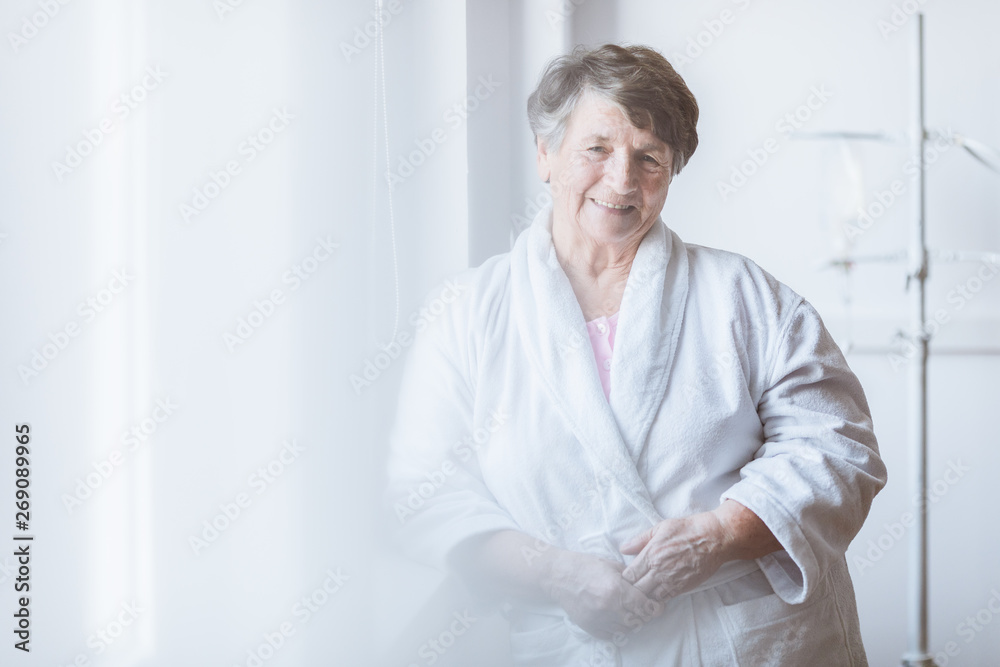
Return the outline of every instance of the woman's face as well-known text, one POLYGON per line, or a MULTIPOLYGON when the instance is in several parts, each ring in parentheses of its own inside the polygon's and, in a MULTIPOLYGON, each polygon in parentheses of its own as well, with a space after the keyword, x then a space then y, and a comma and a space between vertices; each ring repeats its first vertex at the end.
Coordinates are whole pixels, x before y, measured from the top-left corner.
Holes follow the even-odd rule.
POLYGON ((557 151, 551 152, 543 140, 539 139, 537 158, 540 178, 550 181, 554 206, 554 225, 562 226, 596 244, 620 244, 640 240, 655 222, 663 207, 671 178, 672 150, 650 130, 637 129, 616 106, 600 96, 587 92, 581 97, 569 118, 562 142, 557 151))

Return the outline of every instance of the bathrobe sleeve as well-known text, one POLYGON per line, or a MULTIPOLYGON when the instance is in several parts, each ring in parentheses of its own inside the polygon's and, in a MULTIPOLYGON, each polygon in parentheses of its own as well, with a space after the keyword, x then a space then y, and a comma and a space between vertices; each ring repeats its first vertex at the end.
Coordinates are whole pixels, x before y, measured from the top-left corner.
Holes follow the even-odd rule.
POLYGON ((432 320, 416 334, 412 349, 408 353, 399 395, 396 419, 391 433, 385 505, 390 512, 394 535, 404 553, 417 560, 443 570, 448 569, 450 553, 462 542, 474 536, 505 529, 518 529, 517 524, 499 504, 485 484, 480 470, 478 452, 481 448, 473 436, 476 429, 494 427, 497 415, 484 415, 481 423, 474 423, 475 385, 474 372, 477 331, 469 302, 472 298, 468 284, 455 289, 463 295, 439 315, 427 314, 432 320))
POLYGON ((785 549, 757 560, 777 594, 788 604, 803 603, 834 563, 842 559, 850 543, 860 529, 875 495, 886 483, 886 468, 879 457, 870 412, 863 389, 813 307, 785 287, 788 306, 773 335, 761 336, 762 362, 760 369, 761 392, 758 407, 765 442, 740 472, 741 480, 722 495, 747 507, 762 519, 785 549))

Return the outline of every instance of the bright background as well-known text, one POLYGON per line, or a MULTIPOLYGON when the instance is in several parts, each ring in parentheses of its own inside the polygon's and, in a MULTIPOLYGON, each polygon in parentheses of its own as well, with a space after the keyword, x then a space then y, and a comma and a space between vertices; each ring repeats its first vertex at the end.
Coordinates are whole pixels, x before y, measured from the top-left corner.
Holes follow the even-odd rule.
MULTIPOLYGON (((424 665, 420 649, 469 604, 459 588, 385 550, 376 501, 401 358, 357 392, 351 381, 398 331, 411 331, 410 318, 445 276, 503 251, 546 194, 535 173, 524 103, 545 61, 578 43, 625 41, 652 45, 676 63, 701 104, 700 147, 672 187, 663 216, 684 240, 744 253, 805 296, 824 316, 866 389, 891 479, 850 551, 868 657, 873 665, 896 664, 905 647, 907 540, 894 525, 914 506, 908 486, 906 368, 891 363, 893 334, 907 324, 903 264, 864 264, 849 277, 821 265, 846 247, 845 222, 899 178, 908 188, 853 244, 857 254, 882 255, 904 250, 912 207, 905 165, 910 93, 910 3, 852 0, 825 5, 776 0, 651 3, 634 0, 401 1, 384 24, 387 122, 376 116, 373 2, 186 0, 164 3, 135 0, 7 0, 0 11, 0 285, 0 428, 0 505, 13 515, 13 424, 29 422, 33 430, 32 654, 0 646, 0 664, 164 665, 252 665, 251 650, 270 665, 424 665), (805 103, 813 86, 833 93, 802 125, 802 131, 885 132, 895 143, 805 141, 779 133, 775 123, 805 103), (770 137, 780 148, 725 199, 717 187, 770 137), (234 159, 241 170, 189 221, 178 210, 234 159), (62 179, 52 167, 107 118, 113 130, 62 179), (285 297, 242 344, 225 340, 275 289, 285 297), (251 503, 197 552, 189 542, 230 507, 240 493, 251 503), (108 645, 97 634, 114 632, 123 603, 142 610, 108 645), (271 656, 259 646, 286 621, 295 631, 271 656), (390 193, 385 184, 387 166, 420 162, 390 193), (121 434, 145 422, 150 435, 131 451, 121 434), (349 578, 335 594, 315 594, 338 568, 349 578), (326 261, 309 261, 321 237, 340 244, 326 261), (104 292, 116 270, 134 276, 118 294, 104 292), (150 422, 158 399, 178 406, 162 423, 150 422), (148 67, 166 73, 161 83, 137 93, 148 67), (264 133, 276 110, 293 117, 280 132, 264 133), (291 439, 302 450, 287 464, 272 464, 291 439), (244 142, 257 133, 269 142, 252 160, 244 142), (107 300, 90 321, 78 305, 90 298, 107 300), (472 99, 483 77, 501 84, 482 99, 472 99), (122 119, 115 102, 125 93, 136 106, 122 119), (293 269, 314 270, 293 289, 293 269), (302 597, 313 597, 314 612, 300 614, 302 597), (80 333, 64 340, 58 333, 75 322, 80 333), (257 470, 281 470, 262 485, 257 470)), ((969 635, 958 627, 1000 592, 1000 534, 992 507, 1000 450, 995 422, 1000 356, 1000 280, 989 282, 959 309, 948 293, 976 275, 977 263, 934 263, 927 307, 950 315, 931 344, 929 477, 940 492, 931 507, 931 647, 937 653, 951 640, 960 648, 950 665, 994 665, 1000 652, 1000 618, 969 635)), ((1000 147, 1000 4, 983 0, 926 1, 927 125, 1000 147)), ((1000 251, 1000 178, 954 147, 928 170, 929 243, 936 249, 1000 251)), ((503 622, 483 616, 436 664, 506 665, 503 622)), ((0 614, 14 613, 13 557, 0 555, 0 614)))

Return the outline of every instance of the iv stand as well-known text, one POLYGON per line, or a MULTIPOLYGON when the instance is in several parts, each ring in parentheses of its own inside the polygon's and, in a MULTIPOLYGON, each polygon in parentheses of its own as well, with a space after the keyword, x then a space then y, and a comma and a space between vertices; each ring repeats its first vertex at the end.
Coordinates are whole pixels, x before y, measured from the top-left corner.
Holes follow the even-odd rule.
MULTIPOLYGON (((912 162, 918 166, 913 196, 913 217, 908 250, 902 253, 868 257, 858 256, 827 262, 831 266, 840 266, 849 271, 855 263, 907 261, 906 283, 910 304, 910 332, 903 335, 911 345, 914 357, 909 368, 909 423, 908 434, 911 465, 911 489, 918 501, 915 526, 911 534, 909 575, 908 646, 901 660, 902 667, 936 667, 928 649, 928 542, 927 475, 928 444, 927 433, 927 377, 930 335, 926 330, 926 281, 928 277, 930 252, 926 243, 925 192, 926 179, 925 144, 932 136, 925 123, 924 48, 924 15, 918 11, 913 17, 911 102, 912 110, 910 133, 912 162)), ((991 150, 976 141, 952 133, 948 138, 953 143, 961 146, 978 161, 995 172, 1000 173, 1000 162, 986 156, 991 150)), ((1000 253, 940 251, 933 253, 937 260, 964 262, 976 261, 1000 266, 1000 253)), ((824 140, 834 138, 891 142, 892 137, 883 133, 822 132, 818 133, 796 133, 799 138, 824 140)))
POLYGON ((925 332, 926 282, 928 274, 928 250, 926 244, 924 146, 928 136, 925 124, 923 13, 914 15, 912 83, 913 94, 911 127, 912 157, 919 167, 916 186, 912 189, 914 210, 908 259, 907 287, 910 294, 910 317, 912 342, 916 349, 916 357, 910 365, 909 426, 911 469, 911 484, 918 501, 915 526, 911 536, 909 587, 908 649, 901 661, 905 667, 934 667, 928 648, 928 605, 927 475, 927 376, 929 335, 925 332))

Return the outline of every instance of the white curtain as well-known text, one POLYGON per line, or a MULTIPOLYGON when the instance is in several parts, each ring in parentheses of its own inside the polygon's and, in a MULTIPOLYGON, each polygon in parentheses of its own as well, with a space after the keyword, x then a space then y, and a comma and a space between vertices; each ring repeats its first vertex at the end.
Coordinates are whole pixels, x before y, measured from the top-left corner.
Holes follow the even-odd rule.
MULTIPOLYGON (((0 410, 9 433, 2 461, 4 498, 13 503, 14 424, 28 423, 32 430, 32 632, 29 655, 3 650, 24 664, 176 665, 181 664, 375 664, 410 619, 378 604, 376 589, 399 566, 383 561, 377 504, 388 406, 401 362, 392 364, 368 387, 352 383, 390 340, 397 311, 400 330, 435 281, 468 264, 464 126, 448 134, 447 143, 394 192, 395 258, 387 207, 384 144, 375 156, 375 3, 96 0, 89 2, 7 2, 0 13, 8 48, 0 61, 0 187, 5 212, 0 222, 4 358, 0 410)), ((390 150, 394 160, 442 121, 444 109, 465 96, 464 8, 461 2, 418 3, 387 3, 383 13, 390 150)), ((14 559, 0 557, 4 607, 13 602, 14 559)))

